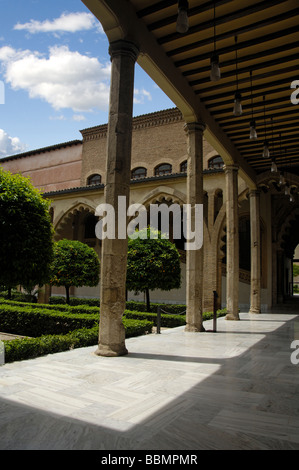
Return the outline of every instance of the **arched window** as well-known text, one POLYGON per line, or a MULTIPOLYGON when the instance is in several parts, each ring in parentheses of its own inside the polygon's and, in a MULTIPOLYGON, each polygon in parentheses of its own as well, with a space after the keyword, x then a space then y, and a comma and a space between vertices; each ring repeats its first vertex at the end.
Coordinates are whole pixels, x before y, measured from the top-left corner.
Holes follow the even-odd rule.
POLYGON ((172 173, 172 165, 168 164, 165 163, 165 164, 158 165, 155 169, 155 176, 160 176, 170 174, 172 173))
POLYGON ((143 167, 138 167, 134 169, 133 169, 131 173, 131 179, 136 179, 145 178, 147 175, 147 169, 143 167))
POLYGON ((187 160, 185 160, 185 161, 181 163, 180 167, 180 171, 183 173, 186 173, 187 171, 187 160))
POLYGON ((223 160, 219 155, 214 157, 213 157, 209 159, 208 164, 208 168, 211 169, 218 169, 223 168, 224 164, 223 160))
POLYGON ((96 185, 101 183, 101 175, 97 174, 92 174, 94 175, 89 176, 87 180, 87 184, 88 186, 91 185, 96 185))

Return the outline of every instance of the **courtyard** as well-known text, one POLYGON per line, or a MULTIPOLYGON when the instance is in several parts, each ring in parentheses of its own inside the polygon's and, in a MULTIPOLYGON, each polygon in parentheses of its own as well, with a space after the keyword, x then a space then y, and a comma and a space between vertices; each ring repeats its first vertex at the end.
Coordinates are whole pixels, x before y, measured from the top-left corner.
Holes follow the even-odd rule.
POLYGON ((298 309, 299 297, 295 297, 272 312, 259 314, 240 313, 240 321, 227 321, 224 317, 217 319, 217 332, 207 331, 213 329, 213 320, 204 321, 206 333, 187 333, 183 327, 163 330, 161 334, 153 334, 127 339, 128 355, 111 358, 95 356, 95 347, 82 348, 29 360, 3 365, 0 369, 0 450, 65 450, 128 451, 153 450, 157 451, 236 450, 299 450, 299 409, 297 396, 299 388, 299 365, 290 357, 296 358, 296 350, 291 348, 291 343, 299 337, 298 309))

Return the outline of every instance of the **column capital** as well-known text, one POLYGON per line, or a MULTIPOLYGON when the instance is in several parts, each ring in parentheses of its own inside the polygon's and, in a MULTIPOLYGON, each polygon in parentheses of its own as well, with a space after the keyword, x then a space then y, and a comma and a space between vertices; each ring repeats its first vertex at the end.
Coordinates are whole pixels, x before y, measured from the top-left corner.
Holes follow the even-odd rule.
POLYGON ((239 169, 239 166, 236 164, 225 164, 223 167, 223 168, 226 173, 235 171, 236 173, 239 169))
POLYGON ((252 197, 259 197, 261 193, 262 192, 258 189, 250 189, 248 193, 249 198, 252 197))
POLYGON ((124 40, 116 40, 118 41, 114 41, 109 44, 109 52, 111 60, 115 57, 118 56, 122 55, 131 56, 132 59, 136 62, 137 59, 140 51, 136 44, 130 41, 124 40))
POLYGON ((206 125, 202 122, 197 121, 195 122, 185 123, 184 128, 187 134, 192 133, 197 131, 201 131, 203 133, 206 127, 206 125))

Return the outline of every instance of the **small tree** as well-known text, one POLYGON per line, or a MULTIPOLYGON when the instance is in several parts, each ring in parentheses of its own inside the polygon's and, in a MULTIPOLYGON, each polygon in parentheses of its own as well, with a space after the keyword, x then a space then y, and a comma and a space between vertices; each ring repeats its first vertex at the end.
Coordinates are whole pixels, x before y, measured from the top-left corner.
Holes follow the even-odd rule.
POLYGON ((141 292, 145 292, 146 296, 146 301, 148 312, 150 308, 150 301, 149 290, 160 289, 166 291, 172 290, 180 287, 181 283, 180 255, 175 245, 167 239, 161 237, 161 233, 148 228, 146 234, 146 238, 142 235, 143 231, 139 232, 141 237, 128 240, 127 278, 126 284, 128 290, 135 291, 135 293, 141 292), (154 233, 159 238, 152 238, 154 233))
POLYGON ((295 264, 294 262, 293 267, 293 276, 295 277, 299 276, 299 264, 295 264))
POLYGON ((0 281, 0 285, 5 285, 9 291, 18 284, 24 286, 28 291, 32 291, 35 286, 45 284, 49 279, 50 269, 53 253, 53 230, 49 213, 50 202, 44 199, 40 191, 33 186, 29 179, 18 174, 14 175, 0 168, 0 281))
POLYGON ((66 291, 66 302, 70 304, 69 291, 71 286, 77 287, 86 286, 96 286, 99 281, 99 265, 100 265, 98 256, 94 249, 85 244, 78 241, 64 239, 54 243, 54 259, 51 268, 51 277, 50 284, 57 286, 64 286, 66 291))

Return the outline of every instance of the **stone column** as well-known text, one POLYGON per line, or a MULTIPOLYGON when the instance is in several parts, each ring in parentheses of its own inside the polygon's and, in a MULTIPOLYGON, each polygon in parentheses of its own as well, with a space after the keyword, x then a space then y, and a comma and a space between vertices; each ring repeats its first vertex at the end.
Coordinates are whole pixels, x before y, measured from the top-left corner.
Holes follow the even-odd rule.
MULTIPOLYGON (((203 123, 194 122, 186 124, 185 128, 188 138, 188 152, 187 175, 187 202, 191 208, 191 227, 193 231, 195 227, 195 204, 203 204, 203 132, 205 127, 203 123)), ((203 290, 203 246, 199 249, 193 250, 186 250, 186 301, 187 305, 186 320, 186 331, 191 332, 197 332, 204 331, 202 320, 203 290)))
POLYGON ((227 261, 227 289, 226 293, 227 301, 227 311, 226 320, 239 320, 239 237, 238 204, 238 167, 234 165, 228 165, 224 167, 226 176, 226 215, 227 237, 227 241, 226 245, 227 251, 226 255, 227 261))
POLYGON ((251 238, 251 286, 250 309, 249 313, 261 313, 261 247, 260 224, 260 192, 257 190, 252 190, 249 192, 250 206, 250 216, 251 238))
POLYGON ((273 242, 272 245, 272 306, 277 305, 277 284, 278 286, 277 277, 277 246, 276 242, 273 242))
MULTIPOLYGON (((126 226, 124 238, 118 237, 118 200, 119 196, 125 196, 126 208, 128 207, 131 166, 132 122, 134 79, 135 63, 138 56, 138 50, 133 43, 122 40, 111 43, 109 49, 112 65, 111 74, 110 101, 107 144, 106 180, 105 191, 105 203, 114 207, 115 213, 115 239, 105 238, 102 243, 101 276, 99 345, 95 354, 105 356, 117 356, 127 354, 125 343, 125 331, 122 322, 122 317, 126 303, 126 277, 127 255, 127 239, 126 226)), ((119 227, 123 231, 125 227, 119 227)))
POLYGON ((283 303, 284 299, 284 254, 282 249, 278 249, 277 252, 277 303, 283 303))

